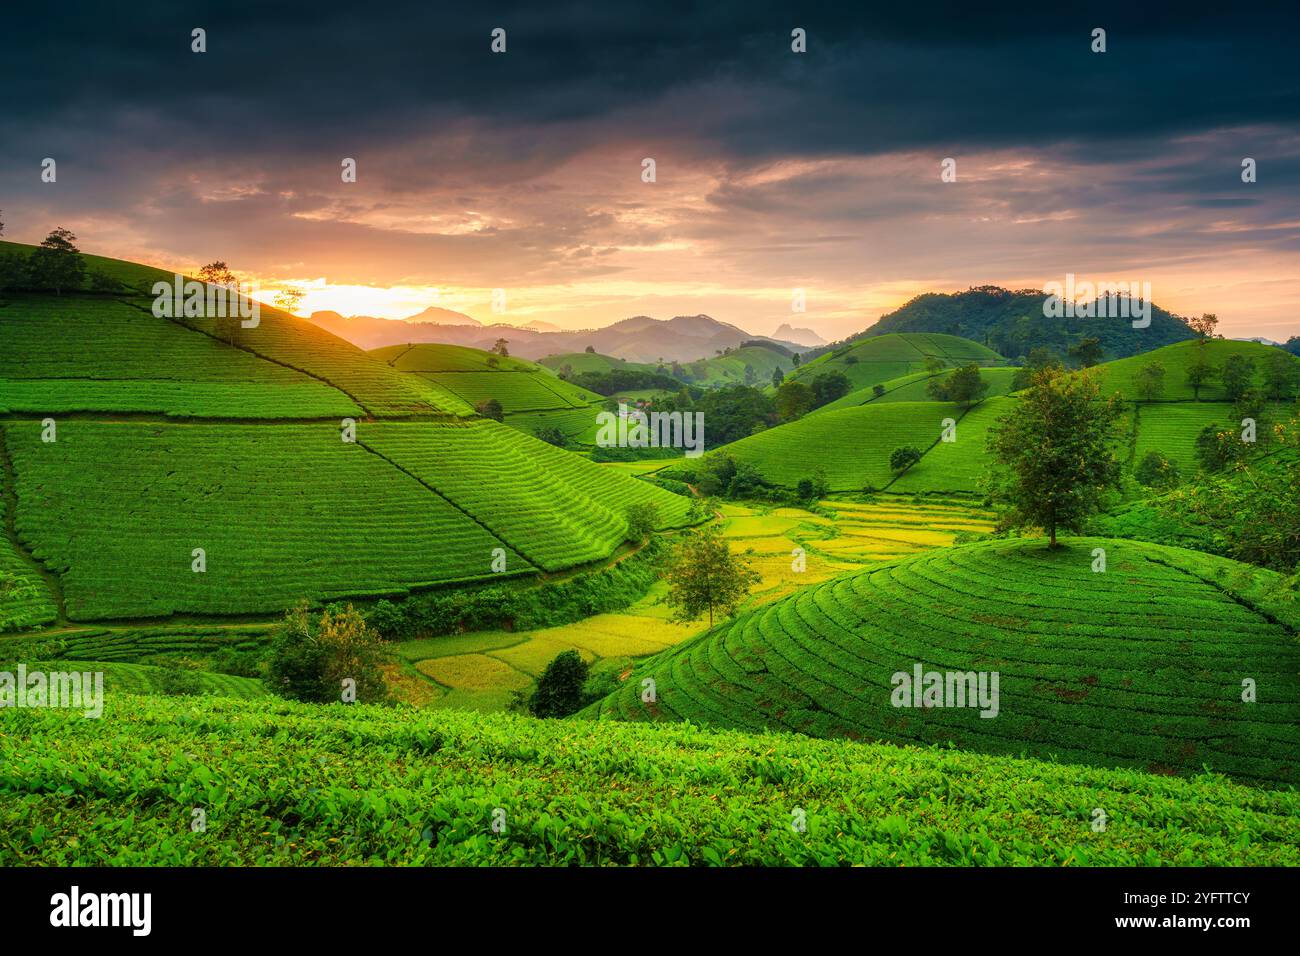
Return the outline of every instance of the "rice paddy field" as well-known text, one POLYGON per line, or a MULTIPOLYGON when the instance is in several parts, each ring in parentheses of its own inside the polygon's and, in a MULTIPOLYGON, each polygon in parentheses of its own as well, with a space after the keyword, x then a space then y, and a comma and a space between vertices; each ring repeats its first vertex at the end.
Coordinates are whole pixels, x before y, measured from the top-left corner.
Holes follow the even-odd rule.
POLYGON ((622 720, 687 720, 718 726, 921 744, 947 744, 991 754, 1015 754, 1164 773, 1194 773, 1205 768, 1265 787, 1295 785, 1300 767, 1300 648, 1292 630, 1249 596, 1281 583, 1277 575, 1179 549, 1116 540, 1079 538, 1053 553, 1039 540, 1013 539, 928 551, 840 577, 745 613, 636 667, 623 689, 586 711, 587 715, 622 720), (917 667, 945 672, 999 672, 1000 710, 990 719, 974 708, 894 707, 892 675, 917 667), (643 705, 636 689, 648 677, 657 685, 657 701, 643 705), (1259 702, 1243 703, 1242 680, 1249 678, 1260 687, 1259 702), (1106 572, 1092 571, 1095 547, 1106 549, 1106 572), (1231 583, 1244 575, 1252 587, 1231 583))
MULTIPOLYGON (((756 607, 873 562, 952 544, 958 535, 987 533, 993 527, 987 513, 967 501, 884 499, 873 502, 822 501, 819 514, 793 507, 767 508, 725 503, 720 508, 721 527, 733 550, 743 554, 761 577, 745 606, 756 607)), ((401 695, 412 703, 487 711, 507 709, 515 692, 529 690, 550 660, 563 651, 573 649, 597 669, 624 674, 636 660, 674 646, 700 632, 703 623, 673 624, 664 601, 666 586, 659 581, 639 600, 622 612, 599 614, 575 623, 531 631, 465 634, 403 642, 398 648, 407 678, 401 685, 401 695)), ((600 466, 621 470, 618 464, 600 466)))

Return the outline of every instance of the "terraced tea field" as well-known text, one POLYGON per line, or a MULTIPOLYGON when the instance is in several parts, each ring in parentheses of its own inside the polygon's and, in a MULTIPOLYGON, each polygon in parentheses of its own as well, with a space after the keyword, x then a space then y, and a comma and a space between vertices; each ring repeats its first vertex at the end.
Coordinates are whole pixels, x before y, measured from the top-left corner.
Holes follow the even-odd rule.
POLYGON ((500 356, 477 349, 453 345, 420 344, 411 346, 392 346, 375 350, 370 354, 400 371, 412 374, 453 394, 472 407, 495 398, 507 415, 543 410, 586 409, 603 401, 602 396, 561 380, 543 366, 517 358, 500 356))
POLYGON ((898 402, 869 405, 810 415, 790 424, 768 429, 732 443, 711 454, 727 454, 742 462, 752 463, 768 481, 791 489, 818 469, 824 470, 832 492, 858 492, 868 485, 883 490, 895 478, 889 467, 890 454, 895 448, 909 444, 925 451, 940 440, 943 419, 961 419, 965 410, 951 403, 898 402))
POLYGON ((111 697, 104 720, 84 720, 57 710, 10 711, 0 738, 0 865, 760 865, 1300 865, 1300 794, 1243 787, 1214 776, 1183 780, 1148 774, 964 753, 664 725, 536 720, 501 715, 197 698, 111 697), (178 826, 196 806, 207 808, 207 830, 200 838, 178 826), (1093 832, 1090 814, 1100 805, 1111 820, 1104 832, 1093 832), (500 806, 508 816, 504 834, 490 833, 492 811, 500 806), (807 830, 798 834, 789 827, 794 806, 806 811, 807 830))
POLYGON ((6 347, 0 350, 0 405, 15 413, 138 412, 184 417, 267 418, 349 417, 362 415, 361 407, 344 392, 303 372, 269 361, 174 322, 156 318, 147 312, 118 300, 15 296, 1 310, 6 347))
POLYGON ((819 374, 833 371, 843 373, 851 383, 853 392, 865 388, 868 392, 875 385, 924 372, 927 359, 938 358, 952 368, 973 362, 982 366, 1006 365, 1005 359, 986 347, 959 337, 935 333, 893 333, 858 340, 839 354, 827 353, 793 371, 787 378, 809 384, 819 374))
MULTIPOLYGON (((398 648, 403 658, 415 666, 415 683, 403 682, 401 694, 412 703, 489 711, 506 709, 514 692, 530 688, 550 660, 564 650, 573 649, 598 669, 624 673, 636 658, 656 653, 698 634, 702 624, 670 624, 663 599, 667 588, 661 581, 625 611, 600 614, 572 624, 521 632, 492 631, 404 642, 398 648)), ((986 513, 965 502, 883 500, 871 503, 823 502, 835 517, 794 508, 759 508, 726 503, 721 506, 723 532, 734 550, 745 554, 761 577, 745 606, 754 608, 866 564, 953 543, 957 534, 986 532, 993 527, 986 513), (802 549, 802 570, 796 570, 796 549, 802 549)))
POLYGON ((962 749, 1167 772, 1195 772, 1204 767, 1258 784, 1283 785, 1300 781, 1300 647, 1292 631, 1254 600, 1255 592, 1281 583, 1272 573, 1174 548, 1115 540, 1078 538, 1052 553, 1040 541, 1013 539, 934 550, 843 576, 746 613, 638 666, 621 690, 586 711, 590 716, 634 720, 690 720, 723 726, 925 744, 954 743, 962 749), (970 707, 894 707, 892 674, 925 670, 1000 673, 1000 704, 992 720, 970 707), (640 682, 649 676, 657 685, 657 702, 645 706, 639 698, 640 682), (1242 702, 1244 679, 1257 682, 1258 703, 1242 702), (1107 571, 1091 571, 1096 546, 1107 550, 1107 571))
MULTIPOLYGON (((1156 400, 1168 402, 1187 402, 1193 400, 1195 393, 1186 378, 1188 367, 1203 357, 1215 371, 1200 390, 1199 401, 1226 401, 1220 373, 1229 356, 1238 355, 1253 360, 1255 367, 1254 386, 1264 385, 1263 373, 1266 361, 1281 350, 1263 344, 1220 339, 1207 341, 1203 346, 1195 340, 1187 340, 1142 354, 1102 364, 1096 368, 1104 396, 1117 391, 1130 401, 1144 398, 1138 387, 1137 376, 1140 370, 1149 363, 1159 363, 1165 370, 1162 389, 1156 400)), ((1289 359, 1300 373, 1300 358, 1287 355, 1289 359)))
POLYGON ((54 444, 41 442, 39 422, 5 425, 4 439, 16 473, 17 533, 34 555, 60 575, 70 620, 163 616, 177 612, 240 614, 277 612, 299 600, 379 593, 403 593, 411 586, 489 576, 493 549, 505 548, 510 569, 532 570, 523 558, 462 510, 358 444, 342 443, 336 425, 172 425, 67 421, 54 444), (194 548, 206 552, 206 571, 192 570, 194 548))

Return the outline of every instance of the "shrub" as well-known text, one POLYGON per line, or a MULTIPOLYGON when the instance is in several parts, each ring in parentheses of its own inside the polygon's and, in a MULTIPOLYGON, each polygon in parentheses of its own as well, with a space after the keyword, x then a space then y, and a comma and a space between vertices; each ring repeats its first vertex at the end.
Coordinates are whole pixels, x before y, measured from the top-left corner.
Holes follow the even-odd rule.
POLYGON ((547 666, 540 678, 528 704, 529 712, 536 717, 566 717, 580 710, 586 703, 584 690, 589 674, 589 666, 575 650, 566 650, 557 655, 547 666))
POLYGON ((893 450, 890 457, 890 469, 895 472, 901 472, 920 461, 923 452, 913 446, 901 446, 893 450))
POLYGON ((1157 488, 1171 488, 1179 485, 1180 477, 1177 465, 1157 451, 1150 451, 1144 457, 1135 470, 1134 474, 1136 479, 1145 486, 1157 488))
POLYGON ((499 400, 495 399, 488 399, 478 403, 475 407, 476 412, 482 416, 502 423, 504 419, 503 408, 499 400))
POLYGON ((625 517, 628 526, 627 541, 634 543, 639 543, 645 540, 652 534, 659 523, 659 511, 656 505, 650 502, 642 502, 630 506, 625 509, 625 517))
POLYGON ((369 704, 387 700, 387 689, 381 668, 388 655, 379 635, 350 604, 345 608, 327 607, 316 622, 304 601, 289 611, 273 637, 268 661, 267 682, 269 688, 282 696, 304 701, 321 703, 341 700, 344 680, 355 680, 356 700, 369 704))

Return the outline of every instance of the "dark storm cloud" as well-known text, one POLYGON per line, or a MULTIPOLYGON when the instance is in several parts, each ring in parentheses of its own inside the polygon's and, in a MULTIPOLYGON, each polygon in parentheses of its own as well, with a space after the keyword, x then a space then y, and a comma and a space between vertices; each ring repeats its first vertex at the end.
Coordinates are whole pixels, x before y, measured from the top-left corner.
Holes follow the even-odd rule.
POLYGON ((1203 10, 1180 4, 1161 12, 1092 8, 982 12, 975 4, 795 5, 764 3, 548 4, 312 3, 200 4, 135 2, 128 4, 9 4, 0 45, 8 103, 0 121, 6 155, 23 148, 23 138, 75 121, 86 151, 112 147, 130 118, 152 117, 131 132, 151 149, 202 154, 330 148, 346 143, 400 141, 456 123, 515 131, 513 151, 551 158, 610 135, 703 137, 722 155, 742 160, 785 154, 871 153, 921 147, 984 148, 1084 137, 1101 142, 1231 125, 1290 123, 1300 117, 1300 75, 1292 49, 1300 17, 1287 7, 1203 10), (491 56, 487 35, 497 25, 509 30, 509 54, 491 56), (809 54, 797 58, 788 51, 792 26, 808 29, 809 54), (209 30, 209 53, 190 54, 188 32, 196 25, 209 30), (1096 25, 1108 29, 1109 52, 1089 53, 1089 31, 1096 25))

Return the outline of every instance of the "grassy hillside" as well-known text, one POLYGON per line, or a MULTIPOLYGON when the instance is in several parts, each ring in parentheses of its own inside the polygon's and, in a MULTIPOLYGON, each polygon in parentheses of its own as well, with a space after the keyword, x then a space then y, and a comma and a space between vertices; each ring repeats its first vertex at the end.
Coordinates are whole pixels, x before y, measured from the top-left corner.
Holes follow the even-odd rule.
POLYGON ((209 699, 147 698, 112 695, 105 719, 90 721, 54 709, 10 711, 0 738, 0 865, 689 864, 1041 865, 1300 864, 1300 794, 1247 788, 1212 775, 1183 780, 1141 773, 943 751, 670 726, 535 720, 500 715, 209 699), (184 824, 195 807, 206 809, 206 832, 194 834, 184 824), (1091 815, 1100 806, 1109 817, 1105 832, 1092 832, 1091 815), (796 809, 806 814, 806 833, 790 827, 796 809), (491 830, 496 809, 503 811, 504 833, 491 830))
POLYGON ((599 353, 573 352, 550 355, 538 360, 539 364, 556 373, 568 367, 574 375, 586 373, 603 373, 618 369, 655 373, 659 368, 658 363, 642 363, 626 361, 599 353))
POLYGON ((1078 538, 1052 553, 1038 540, 1014 539, 936 550, 838 578, 736 618, 639 666, 623 688, 587 712, 616 719, 688 720, 749 729, 785 729, 817 736, 943 744, 990 753, 1053 756, 1065 761, 1191 773, 1205 767, 1262 784, 1300 783, 1300 647, 1294 630, 1250 602, 1232 577, 1280 585, 1280 576, 1195 552, 1118 540, 1078 538), (900 708, 891 705, 892 675, 920 664, 927 670, 1000 672, 1000 710, 991 719, 970 708, 900 708), (1242 679, 1258 681, 1259 703, 1242 703, 1242 679), (656 684, 657 702, 643 705, 639 690, 647 677, 656 684), (1107 571, 1092 572, 1093 548, 1106 549, 1107 571))
POLYGON ((537 363, 512 357, 503 357, 481 350, 455 345, 420 344, 411 346, 391 346, 375 350, 370 354, 400 371, 414 374, 453 394, 472 407, 495 398, 507 415, 520 412, 587 408, 603 400, 600 395, 559 379, 537 363))
POLYGON ((1156 362, 1165 368, 1162 392, 1155 397, 1155 401, 1182 402, 1194 400, 1194 391, 1186 381, 1187 368, 1203 357, 1215 370, 1209 381, 1200 388, 1200 401, 1225 401, 1226 397, 1220 376, 1221 371, 1229 356, 1240 355, 1253 361, 1255 366, 1255 386, 1264 385, 1263 370, 1269 358, 1278 354, 1286 355, 1300 374, 1300 359, 1273 347, 1257 343, 1225 340, 1212 340, 1201 344, 1196 341, 1179 342, 1144 354, 1106 363, 1096 368, 1104 395, 1118 392, 1130 401, 1143 398, 1137 386, 1136 375, 1148 363, 1156 362))
POLYGON ((922 333, 909 333, 882 336, 859 340, 822 355, 794 370, 787 378, 809 384, 820 374, 828 372, 841 372, 848 378, 854 391, 865 389, 869 395, 873 386, 925 371, 927 360, 937 358, 951 368, 973 362, 982 366, 1005 365, 1005 360, 995 352, 975 342, 953 336, 922 333))
MULTIPOLYGON (((173 282, 174 273, 165 271, 159 268, 129 261, 82 253, 86 268, 86 288, 90 287, 90 278, 97 272, 121 283, 128 294, 148 295, 154 283, 161 281, 173 282)), ((0 240, 0 256, 9 255, 29 256, 38 246, 0 240)))
MULTIPOLYGON (((884 394, 877 396, 873 387, 858 389, 815 410, 814 413, 875 403, 900 402, 923 402, 932 400, 928 391, 931 378, 944 379, 951 371, 945 371, 932 375, 927 372, 914 373, 884 382, 884 394)), ((980 378, 989 385, 984 397, 990 398, 1010 393, 1017 368, 992 368, 980 368, 980 378)))
MULTIPOLYGON (((883 490, 895 477, 888 466, 891 452, 899 446, 912 445, 924 451, 939 441, 944 418, 962 419, 963 409, 951 403, 921 402, 892 402, 845 408, 806 416, 798 421, 763 431, 722 447, 709 455, 730 455, 740 462, 752 463, 769 482, 789 488, 818 470, 824 471, 833 492, 860 491, 868 485, 883 490)), ((958 437, 964 449, 969 445, 959 424, 958 437)), ((982 444, 976 452, 971 442, 972 455, 984 456, 982 444)), ((935 490, 972 490, 964 487, 935 490)), ((699 468, 688 463, 684 468, 699 468)), ((987 406, 1003 400, 991 400, 987 406)))
POLYGON ((685 381, 707 387, 719 387, 732 384, 749 384, 759 387, 770 385, 774 370, 779 369, 787 375, 793 370, 793 360, 775 349, 758 346, 745 346, 727 354, 684 365, 685 381), (753 370, 747 375, 747 367, 753 370))

